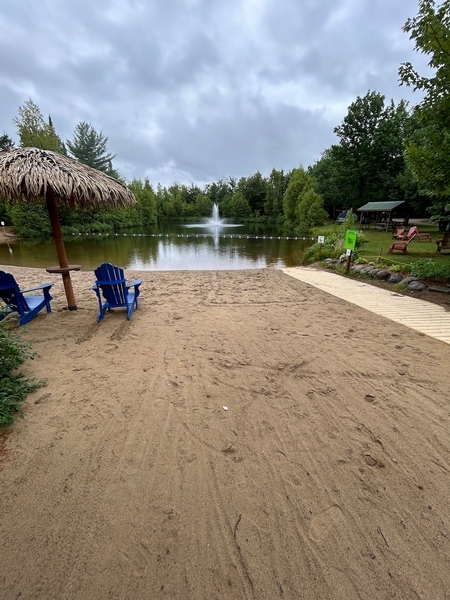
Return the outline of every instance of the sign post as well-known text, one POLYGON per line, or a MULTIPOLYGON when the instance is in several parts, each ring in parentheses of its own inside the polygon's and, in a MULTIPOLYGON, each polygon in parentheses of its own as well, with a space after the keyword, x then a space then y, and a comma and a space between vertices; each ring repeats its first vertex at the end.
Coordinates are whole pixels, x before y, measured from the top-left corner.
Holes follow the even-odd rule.
POLYGON ((322 246, 324 242, 325 238, 323 235, 319 235, 318 238, 318 242, 319 246, 318 255, 319 260, 321 260, 321 254, 322 246))
POLYGON ((347 259, 346 260, 346 266, 345 270, 347 274, 349 271, 352 253, 353 250, 355 249, 357 236, 357 231, 347 230, 345 238, 345 246, 347 259))

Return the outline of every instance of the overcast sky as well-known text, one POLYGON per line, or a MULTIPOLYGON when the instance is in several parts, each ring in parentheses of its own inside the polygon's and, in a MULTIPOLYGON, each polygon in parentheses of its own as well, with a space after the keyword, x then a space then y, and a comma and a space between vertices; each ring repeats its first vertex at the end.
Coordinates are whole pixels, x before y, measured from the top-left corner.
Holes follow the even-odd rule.
POLYGON ((75 126, 85 120, 109 138, 108 150, 117 155, 113 164, 126 179, 149 177, 152 184, 192 183, 202 184, 222 178, 248 176, 258 171, 267 176, 273 167, 286 170, 313 164, 327 147, 338 141, 332 129, 343 121, 350 103, 370 90, 384 94, 387 101, 405 99, 412 105, 419 101, 417 94, 398 84, 398 66, 408 60, 418 67, 425 64, 402 29, 407 18, 417 15, 418 0, 15 0, 0 0, 0 133, 7 133, 18 143, 14 122, 19 106, 31 97, 47 119, 49 113, 62 140, 72 139, 75 126))

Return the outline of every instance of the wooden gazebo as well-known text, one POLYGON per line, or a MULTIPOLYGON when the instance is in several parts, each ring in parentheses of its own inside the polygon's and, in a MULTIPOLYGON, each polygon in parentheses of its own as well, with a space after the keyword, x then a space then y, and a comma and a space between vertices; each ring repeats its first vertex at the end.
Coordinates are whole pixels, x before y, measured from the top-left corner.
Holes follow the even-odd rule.
POLYGON ((364 216, 366 214, 379 213, 381 214, 386 213, 386 218, 383 222, 383 227, 387 232, 392 226, 392 214, 395 209, 402 204, 404 204, 404 201, 385 201, 381 202, 370 202, 364 205, 355 211, 359 214, 359 221, 362 228, 364 216))

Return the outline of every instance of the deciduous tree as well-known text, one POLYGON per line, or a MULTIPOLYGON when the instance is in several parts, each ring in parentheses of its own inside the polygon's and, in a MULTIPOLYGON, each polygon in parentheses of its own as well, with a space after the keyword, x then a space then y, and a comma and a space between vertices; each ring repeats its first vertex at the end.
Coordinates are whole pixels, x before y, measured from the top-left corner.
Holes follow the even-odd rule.
POLYGON ((264 207, 264 212, 270 219, 277 220, 283 215, 283 199, 289 182, 290 174, 287 174, 282 170, 273 169, 266 183, 266 195, 264 207))
POLYGON ((144 184, 141 180, 133 179, 129 186, 135 197, 137 202, 137 209, 141 225, 145 226, 154 225, 157 221, 157 208, 156 197, 152 187, 148 179, 145 179, 144 184))
POLYGON ((65 148, 53 125, 51 118, 46 122, 39 107, 30 99, 18 108, 18 115, 14 120, 17 130, 21 147, 34 147, 66 154, 65 148))
POLYGON ((422 127, 407 141, 407 158, 413 169, 422 190, 431 196, 440 196, 442 201, 432 200, 434 206, 440 206, 444 211, 450 196, 450 0, 443 1, 438 7, 433 0, 420 0, 418 15, 407 20, 403 29, 415 43, 415 50, 427 56, 429 60, 430 74, 420 75, 409 62, 402 64, 399 69, 399 75, 402 83, 424 92, 424 98, 415 109, 415 114, 422 127))
POLYGON ((232 196, 229 201, 227 208, 227 216, 233 219, 238 220, 242 220, 248 218, 251 214, 251 208, 248 201, 244 196, 242 192, 236 191, 232 196))
POLYGON ((244 196, 248 202, 252 212, 257 216, 258 216, 264 213, 264 206, 266 199, 267 188, 266 181, 260 172, 256 172, 256 173, 246 178, 244 177, 239 180, 238 189, 244 196))
POLYGON ((364 98, 359 97, 349 107, 348 113, 342 124, 334 129, 340 141, 338 146, 334 151, 334 156, 340 164, 337 174, 341 181, 340 189, 345 189, 345 194, 349 207, 355 208, 368 201, 390 200, 390 192, 396 177, 404 169, 403 146, 405 131, 409 117, 406 102, 402 101, 396 106, 393 101, 386 107, 384 101, 386 97, 376 92, 368 92, 364 98))
POLYGON ((323 151, 321 158, 308 168, 308 172, 317 180, 317 191, 322 196, 324 203, 324 208, 334 220, 339 210, 346 208, 347 197, 345 187, 347 183, 345 178, 341 174, 345 167, 341 160, 339 147, 334 145, 323 151))
POLYGON ((306 235, 314 227, 323 225, 328 217, 327 213, 323 207, 323 198, 312 188, 306 190, 302 193, 300 201, 297 208, 298 224, 296 228, 296 232, 301 235, 306 235))
POLYGON ((313 177, 307 173, 303 167, 301 167, 293 170, 283 201, 284 215, 284 221, 286 226, 294 231, 299 223, 299 216, 298 207, 306 192, 311 189, 315 189, 316 183, 313 177))

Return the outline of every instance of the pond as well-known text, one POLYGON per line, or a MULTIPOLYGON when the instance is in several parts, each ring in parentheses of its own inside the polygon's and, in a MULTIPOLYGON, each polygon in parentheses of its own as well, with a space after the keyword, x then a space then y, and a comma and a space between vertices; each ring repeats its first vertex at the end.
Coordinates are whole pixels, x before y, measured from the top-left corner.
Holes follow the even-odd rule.
MULTIPOLYGON (((290 237, 277 229, 251 224, 241 226, 224 224, 217 226, 210 226, 206 224, 163 223, 151 228, 107 235, 73 235, 65 238, 66 251, 69 263, 82 265, 82 270, 92 270, 103 262, 111 262, 126 269, 145 270, 226 270, 260 268, 269 266, 286 267, 299 265, 304 252, 313 242, 312 238, 300 238, 290 237)), ((43 240, 22 240, 0 245, 0 264, 18 266, 43 268, 59 264, 53 239, 43 240)))

